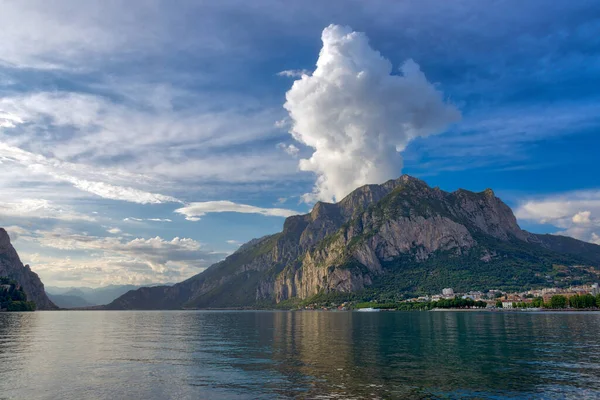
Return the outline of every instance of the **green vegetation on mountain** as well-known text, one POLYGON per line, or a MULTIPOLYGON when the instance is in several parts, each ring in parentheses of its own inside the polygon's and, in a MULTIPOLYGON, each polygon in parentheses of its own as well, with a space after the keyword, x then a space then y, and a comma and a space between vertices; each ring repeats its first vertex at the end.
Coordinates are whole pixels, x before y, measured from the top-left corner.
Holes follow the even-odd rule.
POLYGON ((36 308, 36 304, 31 301, 27 301, 27 296, 21 286, 17 282, 6 277, 0 277, 0 310, 13 311, 34 311, 36 308))

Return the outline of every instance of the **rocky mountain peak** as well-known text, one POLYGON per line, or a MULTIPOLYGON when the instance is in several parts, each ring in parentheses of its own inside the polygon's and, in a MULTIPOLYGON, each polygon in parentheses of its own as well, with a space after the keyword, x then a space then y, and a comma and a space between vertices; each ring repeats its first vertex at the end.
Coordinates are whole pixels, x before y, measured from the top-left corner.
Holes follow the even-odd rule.
POLYGON ((389 180, 382 184, 371 184, 362 186, 356 189, 337 203, 340 208, 341 214, 346 218, 351 218, 365 209, 370 205, 377 203, 397 188, 402 187, 417 189, 429 189, 429 186, 423 181, 409 175, 403 175, 397 179, 389 180))
POLYGON ((491 188, 488 188, 483 191, 483 192, 485 196, 490 197, 495 197, 495 193, 494 192, 491 188))
POLYGON ((6 230, 2 228, 0 228, 0 252, 6 251, 7 250, 12 247, 11 245, 10 238, 6 230))

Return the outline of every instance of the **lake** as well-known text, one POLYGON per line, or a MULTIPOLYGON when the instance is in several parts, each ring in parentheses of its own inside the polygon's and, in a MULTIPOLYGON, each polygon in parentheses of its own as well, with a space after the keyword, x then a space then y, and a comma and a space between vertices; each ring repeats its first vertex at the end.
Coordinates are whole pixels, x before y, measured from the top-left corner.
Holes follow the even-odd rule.
POLYGON ((438 312, 391 312, 369 313, 346 312, 194 311, 65 311, 61 312, 0 313, 0 399, 220 399, 295 398, 320 399, 405 398, 411 399, 452 398, 600 398, 600 313, 438 312))

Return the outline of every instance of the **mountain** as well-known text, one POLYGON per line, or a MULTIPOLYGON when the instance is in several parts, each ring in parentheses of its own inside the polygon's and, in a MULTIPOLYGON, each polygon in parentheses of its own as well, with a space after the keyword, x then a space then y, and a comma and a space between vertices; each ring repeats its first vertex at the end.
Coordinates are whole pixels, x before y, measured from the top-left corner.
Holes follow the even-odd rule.
MULTIPOLYGON (((144 287, 141 285, 110 285, 98 288, 82 287, 54 287, 52 286, 46 287, 46 292, 51 299, 56 299, 55 303, 59 306, 67 308, 83 307, 108 304, 117 298, 131 290, 135 290, 144 287), (75 304, 83 304, 81 305, 73 305, 75 304)), ((157 284, 151 284, 145 286, 157 286, 157 284)), ((174 284, 167 284, 164 286, 169 286, 174 284)))
POLYGON ((46 293, 50 300, 56 305, 61 308, 77 308, 93 306, 96 305, 86 301, 86 300, 79 296, 66 294, 58 295, 50 294, 47 290, 46 293))
POLYGON ((443 287, 453 287, 459 290, 508 289, 547 285, 550 281, 561 284, 598 280, 597 270, 586 266, 600 266, 600 246, 560 236, 536 235, 520 229, 511 209, 497 197, 491 189, 476 193, 461 189, 451 193, 429 187, 425 182, 407 175, 380 185, 366 185, 357 189, 336 204, 317 202, 309 214, 289 217, 285 221, 282 232, 251 241, 229 257, 190 279, 170 287, 143 288, 129 292, 108 305, 108 309, 162 309, 248 307, 323 298, 368 298, 391 299, 407 294, 440 292, 443 287))
POLYGON ((33 301, 36 305, 38 310, 46 310, 57 309, 57 307, 46 295, 43 284, 37 274, 32 271, 28 265, 23 265, 16 251, 10 242, 10 238, 6 230, 0 228, 0 277, 7 277, 17 282, 24 290, 27 296, 28 300, 33 301))

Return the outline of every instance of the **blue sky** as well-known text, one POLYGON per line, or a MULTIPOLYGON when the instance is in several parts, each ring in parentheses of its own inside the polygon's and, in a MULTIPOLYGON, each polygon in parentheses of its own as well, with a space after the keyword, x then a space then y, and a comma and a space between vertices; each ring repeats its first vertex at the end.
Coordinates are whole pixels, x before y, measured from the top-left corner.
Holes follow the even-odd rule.
POLYGON ((560 233, 600 244, 600 182, 597 152, 600 147, 600 8, 598 1, 427 1, 415 2, 361 1, 176 1, 38 1, 20 2, 0 0, 0 193, 0 225, 7 227, 22 257, 49 285, 70 286, 181 281, 230 253, 247 240, 280 230, 285 216, 309 211, 315 201, 338 199, 358 184, 380 182, 407 172, 445 190, 491 188, 514 209, 522 227, 538 232, 560 233))

